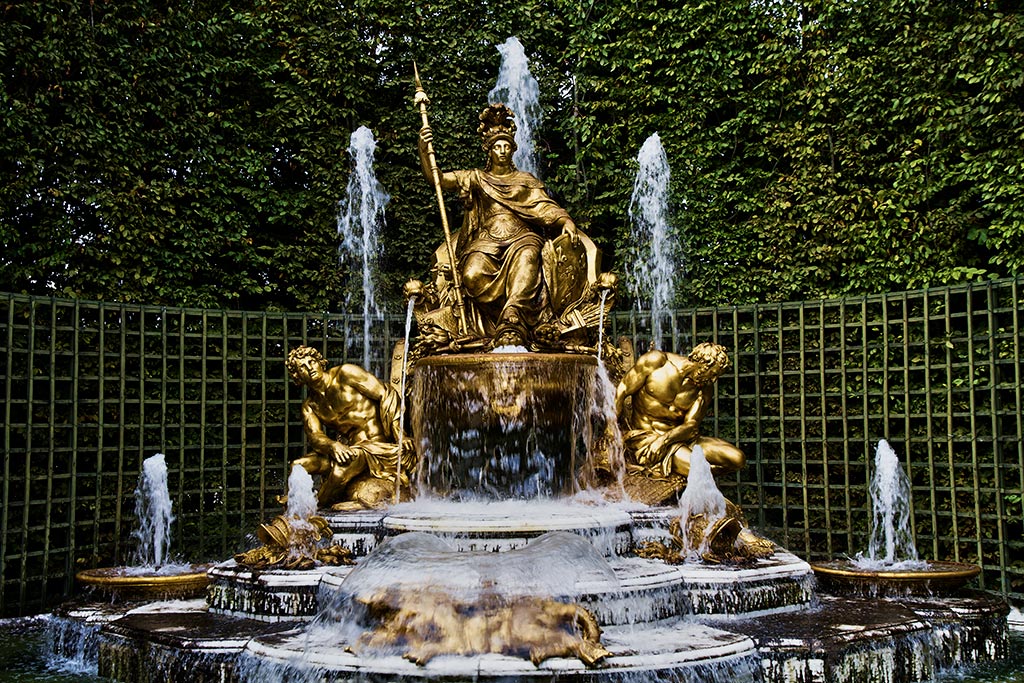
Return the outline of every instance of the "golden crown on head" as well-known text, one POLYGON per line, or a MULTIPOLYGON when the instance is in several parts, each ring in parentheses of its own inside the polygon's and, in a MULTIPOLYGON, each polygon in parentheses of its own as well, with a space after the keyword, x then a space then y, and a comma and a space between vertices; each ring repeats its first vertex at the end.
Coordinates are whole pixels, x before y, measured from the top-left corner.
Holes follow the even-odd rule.
POLYGON ((514 137, 516 129, 513 112, 503 103, 490 104, 481 111, 479 118, 481 122, 478 128, 478 132, 482 138, 482 147, 484 151, 489 151, 492 145, 499 139, 505 139, 511 143, 514 152, 517 147, 514 137))

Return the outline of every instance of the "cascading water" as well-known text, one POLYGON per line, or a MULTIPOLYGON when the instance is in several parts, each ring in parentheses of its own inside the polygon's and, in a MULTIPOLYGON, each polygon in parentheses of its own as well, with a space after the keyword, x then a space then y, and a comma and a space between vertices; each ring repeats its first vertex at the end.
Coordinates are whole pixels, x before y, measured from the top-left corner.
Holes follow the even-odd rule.
POLYGON ((670 172, 666 153, 659 136, 656 132, 646 140, 637 157, 638 169, 629 208, 632 230, 631 243, 640 246, 627 271, 627 281, 637 309, 642 310, 644 301, 649 303, 653 346, 661 349, 662 323, 674 296, 676 279, 682 267, 676 241, 670 231, 668 220, 668 203, 670 172))
POLYGON ((420 497, 437 497, 460 501, 551 498, 573 494, 577 487, 577 476, 584 467, 587 450, 583 432, 577 427, 590 418, 595 358, 580 355, 523 353, 510 349, 505 352, 462 356, 454 365, 445 359, 427 357, 418 361, 413 387, 412 431, 420 459, 417 490, 420 497))
POLYGON ((616 387, 612 382, 604 363, 599 359, 593 379, 592 400, 589 413, 585 417, 586 422, 580 426, 583 433, 583 441, 586 447, 587 462, 580 476, 581 488, 600 488, 599 479, 595 468, 605 469, 611 476, 611 483, 609 487, 617 496, 625 497, 624 480, 626 467, 622 433, 615 408, 615 397, 616 387))
MULTIPOLYGON (((549 532, 531 541, 525 548, 499 553, 482 551, 460 552, 448 542, 435 535, 421 532, 410 532, 388 540, 374 551, 342 582, 339 593, 343 597, 361 596, 368 597, 386 590, 440 591, 460 602, 473 603, 485 596, 498 595, 504 598, 539 596, 574 600, 584 593, 617 588, 618 582, 615 573, 590 542, 578 535, 565 532, 549 532), (539 566, 545 567, 543 572, 536 571, 539 566)), ((347 600, 332 602, 317 619, 337 621, 339 605, 347 600)))
POLYGON ((542 124, 542 111, 539 100, 539 84, 530 71, 524 47, 517 37, 510 37, 497 48, 502 57, 497 83, 488 96, 491 102, 504 102, 514 113, 517 128, 515 138, 517 149, 513 157, 513 161, 518 169, 540 177, 533 139, 535 133, 542 124))
POLYGON ((883 569, 894 571, 927 569, 927 562, 919 560, 910 523, 911 498, 910 481, 900 464, 898 456, 885 439, 878 442, 875 458, 875 470, 870 486, 870 494, 873 512, 869 545, 867 554, 858 553, 852 562, 857 568, 875 571, 883 569))
POLYGON ((349 150, 353 166, 347 188, 347 195, 337 222, 339 241, 339 266, 352 272, 358 268, 361 273, 362 313, 364 323, 363 336, 363 368, 370 370, 371 350, 370 346, 372 321, 382 317, 383 311, 376 299, 376 289, 374 281, 380 249, 379 236, 384 223, 384 209, 390 198, 376 178, 373 166, 373 160, 376 144, 372 131, 363 125, 351 134, 349 150))

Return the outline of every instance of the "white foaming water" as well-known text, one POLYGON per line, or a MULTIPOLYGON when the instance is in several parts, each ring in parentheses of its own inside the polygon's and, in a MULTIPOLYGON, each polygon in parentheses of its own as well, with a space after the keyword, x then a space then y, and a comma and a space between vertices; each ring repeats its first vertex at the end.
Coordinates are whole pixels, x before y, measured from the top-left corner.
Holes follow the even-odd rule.
POLYGON ((875 470, 870 487, 873 514, 871 528, 871 533, 867 555, 859 552, 853 559, 853 564, 860 569, 871 570, 905 570, 926 569, 928 565, 926 561, 919 560, 910 523, 911 498, 910 481, 900 464, 898 456, 888 443, 883 439, 877 444, 875 459, 875 470))
POLYGON ((493 348, 490 353, 499 354, 529 353, 529 350, 525 346, 519 345, 504 345, 493 348))
MULTIPOLYGON (((695 445, 690 456, 690 467, 685 488, 679 498, 679 508, 683 522, 682 526, 684 547, 688 547, 689 543, 686 536, 687 528, 686 522, 692 515, 703 514, 707 516, 707 530, 716 521, 724 516, 726 508, 726 499, 717 487, 710 466, 700 445, 695 445)), ((702 542, 701 546, 687 558, 687 561, 697 560, 706 549, 706 543, 702 542)))
POLYGON ((170 527, 174 520, 168 485, 168 472, 165 455, 158 453, 144 460, 142 469, 135 492, 135 504, 139 527, 132 534, 139 544, 134 559, 133 571, 144 572, 153 572, 161 569, 168 564, 170 558, 169 551, 171 539, 170 527))
POLYGON ((313 481, 311 476, 300 464, 294 464, 288 479, 288 495, 286 511, 286 516, 291 520, 298 520, 305 522, 317 513, 317 499, 313 481))
POLYGON ((513 157, 513 161, 517 168, 539 177, 539 172, 533 140, 534 132, 540 128, 542 121, 542 111, 539 100, 539 84, 531 73, 523 44, 515 37, 510 37, 501 45, 496 46, 502 58, 496 85, 488 95, 490 102, 503 102, 511 109, 515 117, 517 129, 515 135, 517 149, 513 157))
POLYGON ((376 146, 372 131, 364 125, 351 134, 349 150, 353 165, 347 188, 347 196, 337 222, 339 241, 339 266, 355 271, 357 264, 361 271, 363 296, 362 311, 364 324, 363 337, 363 367, 370 371, 370 331, 372 320, 381 318, 383 311, 377 301, 374 280, 380 250, 379 235, 384 223, 384 209, 390 198, 378 181, 373 168, 373 158, 376 146))
POLYGON ((427 591, 445 595, 459 603, 472 604, 488 596, 507 598, 530 596, 573 599, 584 593, 618 588, 618 581, 607 561, 587 540, 576 534, 562 531, 544 533, 522 548, 500 552, 476 551, 459 551, 438 536, 422 532, 409 532, 390 538, 371 552, 346 578, 340 586, 338 600, 324 610, 318 621, 333 621, 345 617, 351 599, 370 598, 391 591, 427 591))
POLYGON ((668 221, 668 200, 670 173, 667 157, 659 136, 656 132, 646 140, 637 157, 638 168, 629 209, 632 226, 632 244, 637 245, 637 253, 632 263, 627 265, 627 279, 636 307, 642 311, 644 301, 649 302, 652 328, 652 341, 655 348, 661 349, 662 319, 666 314, 674 296, 676 275, 682 268, 675 239, 670 232, 668 221))
POLYGON ((46 664, 49 674, 59 673, 83 678, 96 677, 98 672, 99 642, 99 635, 103 622, 73 619, 51 615, 46 618, 46 664))

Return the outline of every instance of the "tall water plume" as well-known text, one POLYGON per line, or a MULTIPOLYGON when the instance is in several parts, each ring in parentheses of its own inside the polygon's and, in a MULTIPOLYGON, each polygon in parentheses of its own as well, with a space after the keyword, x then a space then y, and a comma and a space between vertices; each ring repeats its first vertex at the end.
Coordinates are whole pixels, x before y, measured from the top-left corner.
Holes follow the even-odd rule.
POLYGON ((910 522, 911 500, 911 490, 909 478, 902 468, 898 456, 885 439, 878 442, 875 458, 875 470, 869 489, 873 513, 869 546, 866 557, 863 553, 858 553, 853 562, 858 568, 872 570, 889 569, 906 570, 926 568, 928 563, 919 560, 910 522))
POLYGON ((646 140, 637 156, 638 170, 628 211, 632 227, 631 243, 638 246, 632 263, 627 263, 627 282, 638 311, 643 310, 645 301, 649 306, 651 318, 652 342, 655 348, 661 348, 662 324, 674 297, 676 277, 682 269, 677 242, 671 233, 668 218, 668 204, 670 173, 667 156, 659 136, 656 132, 646 140))
POLYGON ((363 332, 363 367, 370 370, 371 345, 371 328, 373 320, 382 318, 383 310, 376 298, 375 280, 380 252, 379 235, 385 223, 384 209, 390 198, 376 178, 373 166, 373 161, 376 145, 372 131, 364 125, 351 134, 349 150, 353 168, 348 181, 346 196, 337 223, 339 242, 339 265, 350 272, 357 271, 361 273, 363 332))
POLYGON ((518 39, 514 36, 507 39, 503 44, 496 46, 502 58, 496 85, 488 95, 490 102, 504 102, 514 113, 517 128, 515 138, 517 149, 512 159, 518 169, 539 176, 538 163, 533 141, 535 132, 541 127, 543 115, 539 99, 540 95, 539 84, 530 71, 524 47, 518 39))
POLYGON ((291 470, 288 481, 288 495, 286 511, 286 517, 304 521, 315 515, 317 511, 318 502, 314 488, 314 483, 310 474, 300 464, 294 464, 291 470))
POLYGON ((139 528, 132 533, 138 544, 133 568, 140 570, 156 570, 169 563, 171 538, 170 529, 174 519, 168 485, 168 470, 164 453, 158 453, 144 460, 142 469, 135 492, 135 502, 139 528))

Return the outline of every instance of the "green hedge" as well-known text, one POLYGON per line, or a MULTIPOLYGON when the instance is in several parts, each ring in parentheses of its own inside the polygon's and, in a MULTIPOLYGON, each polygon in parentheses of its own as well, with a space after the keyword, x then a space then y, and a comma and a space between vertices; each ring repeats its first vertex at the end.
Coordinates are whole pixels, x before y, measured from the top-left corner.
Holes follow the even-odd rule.
POLYGON ((421 176, 415 152, 418 117, 411 105, 411 63, 417 59, 430 97, 440 164, 448 170, 481 164, 475 119, 499 71, 497 45, 513 34, 523 42, 540 85, 546 123, 538 135, 544 178, 619 271, 630 256, 627 209, 637 153, 646 137, 659 131, 672 165, 672 223, 687 256, 677 306, 721 305, 891 291, 1018 274, 1024 266, 1023 25, 1018 3, 1007 0, 880 0, 785 3, 765 0, 582 2, 554 0, 336 3, 284 0, 170 3, 42 1, 6 3, 0 12, 0 290, 150 304, 245 309, 341 311, 356 282, 336 265, 335 221, 349 174, 348 135, 362 124, 376 132, 378 177, 390 195, 379 284, 395 312, 401 282, 422 274, 442 232, 430 189, 421 176))

